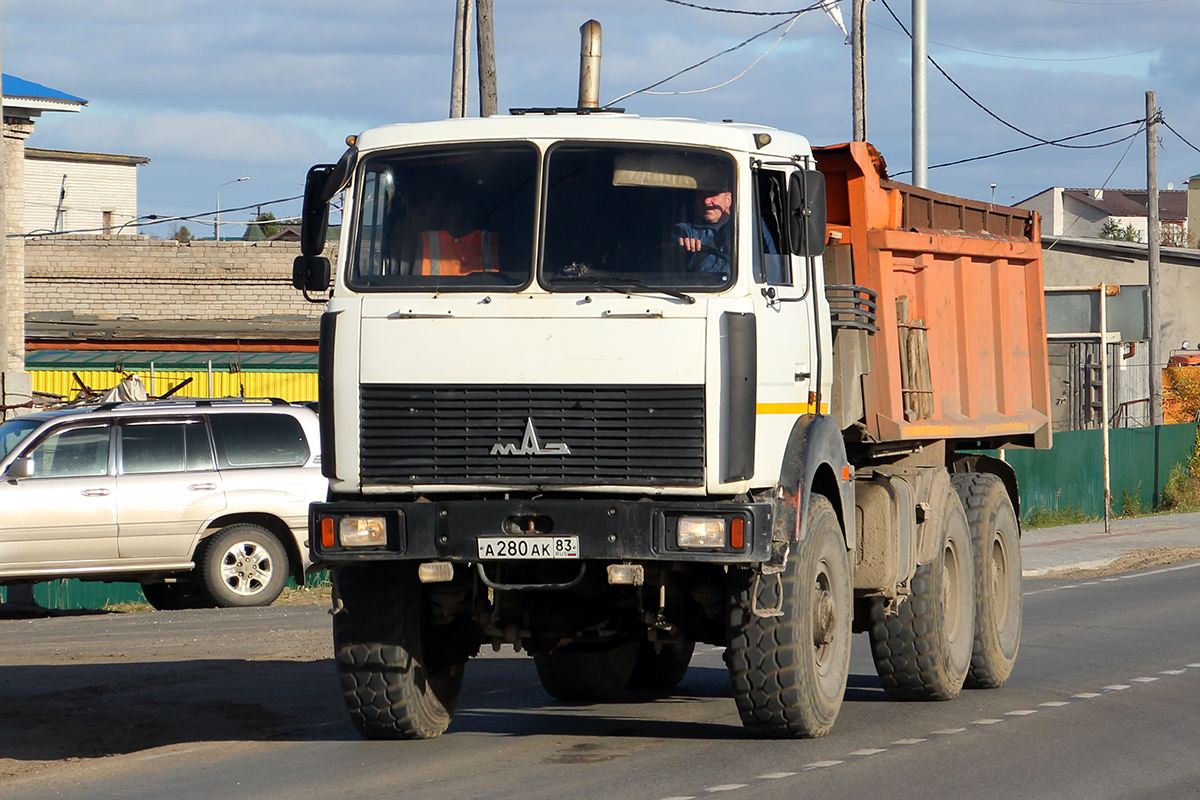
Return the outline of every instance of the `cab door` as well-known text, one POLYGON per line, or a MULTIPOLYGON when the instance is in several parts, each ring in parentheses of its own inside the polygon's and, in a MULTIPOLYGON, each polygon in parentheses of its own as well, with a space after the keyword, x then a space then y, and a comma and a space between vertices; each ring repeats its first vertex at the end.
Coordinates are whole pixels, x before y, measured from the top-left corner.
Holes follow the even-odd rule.
POLYGON ((210 437, 203 416, 185 418, 126 420, 119 426, 119 473, 117 479, 119 495, 117 514, 119 551, 122 559, 189 559, 203 530, 226 506, 221 474, 216 470, 210 437))
POLYGON ((788 253, 785 232, 789 171, 759 167, 753 171, 754 189, 751 227, 753 283, 752 299, 757 326, 756 475, 774 474, 778 471, 791 430, 800 415, 815 412, 809 399, 813 388, 814 358, 811 286, 805 260, 788 253))
POLYGON ((0 571, 36 565, 47 567, 87 566, 117 560, 116 489, 111 466, 111 427, 105 423, 54 430, 34 443, 21 455, 35 462, 32 477, 0 482, 0 571))

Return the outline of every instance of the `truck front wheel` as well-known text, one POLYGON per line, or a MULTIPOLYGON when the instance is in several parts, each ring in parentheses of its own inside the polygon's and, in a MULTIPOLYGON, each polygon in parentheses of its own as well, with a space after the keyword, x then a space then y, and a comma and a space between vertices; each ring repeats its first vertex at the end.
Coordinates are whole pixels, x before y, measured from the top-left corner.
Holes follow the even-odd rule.
POLYGON ((911 594, 893 610, 886 599, 879 598, 872 600, 869 632, 875 665, 883 687, 890 698, 901 700, 949 700, 959 695, 971 661, 974 621, 974 573, 970 535, 964 510, 956 492, 944 483, 945 491, 932 501, 942 506, 933 513, 932 520, 940 520, 940 545, 933 560, 918 567, 911 581, 911 594))
POLYGON ((790 559, 778 582, 765 575, 734 591, 731 605, 729 646, 726 653, 735 699, 745 729, 759 735, 773 737, 818 737, 830 732, 840 708, 848 678, 852 615, 852 589, 848 556, 838 519, 829 500, 816 494, 810 498, 804 537, 790 559), (762 616, 764 609, 779 609, 779 616, 762 616))
POLYGON ((1022 571, 1018 522, 1014 507, 1002 481, 993 475, 978 472, 952 475, 952 481, 964 506, 970 527, 975 563, 975 628, 972 658, 965 685, 969 688, 998 688, 1007 681, 1016 660, 1022 625, 1022 571))
POLYGON ((369 739, 429 739, 444 733, 453 717, 462 685, 465 659, 453 655, 454 649, 435 647, 428 603, 413 564, 380 564, 362 567, 345 567, 337 572, 336 586, 343 608, 332 617, 336 668, 349 715, 359 733, 369 739))

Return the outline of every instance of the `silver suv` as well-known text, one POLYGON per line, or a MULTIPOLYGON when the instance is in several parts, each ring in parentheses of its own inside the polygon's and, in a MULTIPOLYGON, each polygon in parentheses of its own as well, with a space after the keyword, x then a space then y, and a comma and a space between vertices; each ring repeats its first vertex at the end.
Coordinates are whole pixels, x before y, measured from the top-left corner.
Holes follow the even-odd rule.
POLYGON ((301 583, 312 566, 307 547, 307 513, 309 502, 326 499, 327 483, 320 470, 318 419, 313 409, 279 400, 259 401, 233 399, 108 403, 59 409, 16 418, 0 425, 0 584, 28 583, 59 578, 141 582, 146 599, 158 609, 269 605, 279 596, 289 575, 301 583))

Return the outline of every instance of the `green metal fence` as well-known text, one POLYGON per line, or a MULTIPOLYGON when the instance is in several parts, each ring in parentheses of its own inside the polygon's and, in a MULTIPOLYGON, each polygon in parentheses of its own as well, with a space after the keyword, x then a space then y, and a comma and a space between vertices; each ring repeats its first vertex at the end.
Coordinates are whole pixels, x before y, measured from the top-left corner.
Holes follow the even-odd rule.
MULTIPOLYGON (((1104 512, 1103 465, 1103 432, 1098 430, 1056 433, 1052 450, 1006 450, 1006 459, 1017 473, 1023 516, 1035 510, 1077 509, 1095 517, 1102 517, 1104 512)), ((1110 485, 1113 498, 1113 513, 1122 513, 1122 497, 1136 498, 1141 509, 1148 510, 1160 505, 1172 465, 1186 465, 1196 446, 1197 423, 1110 430, 1110 485)))
MULTIPOLYGON (((34 599, 38 605, 48 609, 61 610, 104 609, 128 603, 146 603, 140 584, 124 582, 109 583, 71 579, 62 579, 34 584, 34 599)), ((306 586, 329 586, 329 574, 323 570, 306 575, 306 586)), ((0 586, 0 602, 8 602, 8 587, 0 586)), ((286 586, 294 588, 296 583, 290 578, 286 586)))

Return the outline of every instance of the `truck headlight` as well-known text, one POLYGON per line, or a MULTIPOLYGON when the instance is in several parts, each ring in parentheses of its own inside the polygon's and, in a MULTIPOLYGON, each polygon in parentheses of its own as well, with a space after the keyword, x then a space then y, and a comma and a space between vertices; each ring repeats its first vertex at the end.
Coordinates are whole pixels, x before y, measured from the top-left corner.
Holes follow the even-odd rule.
POLYGON ((380 547, 387 545, 387 530, 386 519, 382 517, 343 517, 339 519, 338 532, 339 543, 344 547, 380 547))
POLYGON ((722 518, 688 517, 679 517, 677 524, 677 541, 679 546, 683 548, 723 548, 726 544, 726 520, 722 518))

